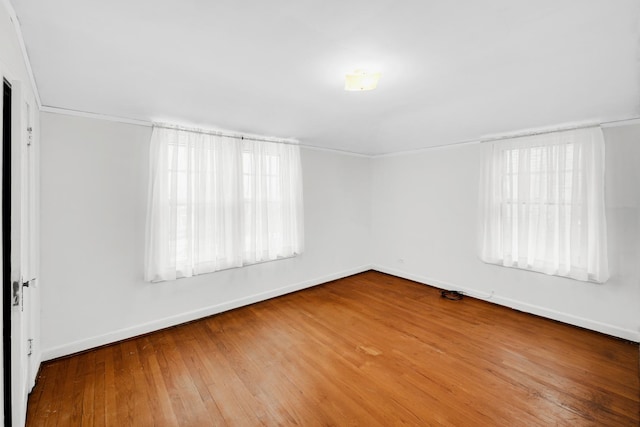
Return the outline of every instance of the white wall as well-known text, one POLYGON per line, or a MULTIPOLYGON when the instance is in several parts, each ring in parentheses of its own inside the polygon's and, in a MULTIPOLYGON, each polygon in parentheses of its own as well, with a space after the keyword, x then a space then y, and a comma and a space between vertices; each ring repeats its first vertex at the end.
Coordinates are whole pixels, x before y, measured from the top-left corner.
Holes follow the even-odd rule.
POLYGON ((373 259, 374 268, 442 288, 463 290, 473 295, 522 310, 636 341, 640 339, 640 125, 605 129, 606 149, 606 208, 611 278, 606 284, 586 283, 537 273, 485 264, 479 260, 477 248, 477 216, 480 152, 478 144, 469 144, 408 154, 374 158, 372 166, 372 222, 374 254, 373 259))
POLYGON ((142 281, 148 168, 147 155, 150 132, 148 127, 42 112, 42 225, 41 287, 44 359, 56 357, 221 311, 361 271, 373 264, 376 269, 444 288, 460 289, 494 302, 636 341, 640 339, 640 316, 637 309, 640 298, 640 172, 640 125, 605 129, 607 162, 606 191, 611 278, 604 286, 485 264, 477 258, 477 179, 479 171, 479 145, 470 144, 401 155, 373 158, 302 148, 305 198, 306 252, 300 257, 169 282, 151 284, 142 281))
POLYGON ((148 151, 151 129, 147 127, 42 112, 41 208, 42 257, 41 266, 43 358, 49 359, 221 311, 368 269, 370 261, 370 158, 302 148, 305 207, 305 253, 298 257, 167 282, 147 283, 143 281, 144 244, 148 173, 148 151))

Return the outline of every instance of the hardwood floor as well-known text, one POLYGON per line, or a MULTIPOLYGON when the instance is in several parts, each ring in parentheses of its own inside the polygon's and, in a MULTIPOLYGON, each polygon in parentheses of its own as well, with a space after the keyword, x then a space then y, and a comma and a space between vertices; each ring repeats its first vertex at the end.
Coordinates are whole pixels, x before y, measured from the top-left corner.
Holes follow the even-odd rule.
POLYGON ((469 298, 454 302, 442 299, 437 289, 375 272, 368 272, 88 352, 44 363, 36 386, 29 398, 27 426, 82 426, 347 425, 378 426, 401 425, 510 426, 588 425, 593 426, 635 426, 640 424, 639 345, 469 298))

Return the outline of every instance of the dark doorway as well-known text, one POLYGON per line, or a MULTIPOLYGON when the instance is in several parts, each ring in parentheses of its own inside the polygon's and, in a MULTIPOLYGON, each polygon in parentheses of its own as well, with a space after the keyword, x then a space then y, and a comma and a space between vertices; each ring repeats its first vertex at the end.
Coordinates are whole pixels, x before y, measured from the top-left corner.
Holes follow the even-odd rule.
POLYGON ((11 322, 12 296, 11 273, 11 115, 12 98, 11 93, 11 85, 3 78, 2 147, 2 263, 2 289, 3 325, 3 353, 4 427, 11 426, 12 422, 12 404, 11 379, 12 375, 11 364, 11 322))

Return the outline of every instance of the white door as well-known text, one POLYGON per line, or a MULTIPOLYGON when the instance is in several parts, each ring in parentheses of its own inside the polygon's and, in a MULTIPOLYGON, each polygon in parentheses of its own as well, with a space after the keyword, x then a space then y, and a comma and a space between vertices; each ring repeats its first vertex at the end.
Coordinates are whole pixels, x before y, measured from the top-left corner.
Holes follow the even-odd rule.
POLYGON ((34 259, 35 247, 33 243, 35 235, 35 181, 33 127, 32 107, 26 102, 20 82, 13 82, 14 92, 12 113, 15 120, 12 130, 13 137, 12 150, 13 165, 18 166, 12 170, 15 186, 12 181, 12 238, 12 256, 12 270, 16 270, 15 276, 18 281, 20 303, 12 316, 12 330, 16 332, 12 337, 12 350, 16 356, 12 358, 13 408, 13 426, 25 426, 28 395, 35 382, 34 365, 29 361, 32 357, 32 304, 35 282, 35 269, 34 259))
POLYGON ((20 82, 13 81, 11 97, 12 101, 11 142, 11 257, 10 276, 12 288, 11 321, 11 414, 13 426, 24 426, 26 418, 26 409, 28 394, 31 388, 30 358, 31 310, 30 286, 32 286, 35 270, 31 264, 31 246, 30 242, 33 224, 31 213, 34 201, 29 182, 33 167, 30 152, 30 137, 31 107, 25 102, 20 82))

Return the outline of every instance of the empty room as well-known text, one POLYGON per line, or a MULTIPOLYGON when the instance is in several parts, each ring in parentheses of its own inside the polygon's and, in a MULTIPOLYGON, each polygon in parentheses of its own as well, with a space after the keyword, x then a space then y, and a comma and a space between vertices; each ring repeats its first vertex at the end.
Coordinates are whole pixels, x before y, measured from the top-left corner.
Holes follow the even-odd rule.
POLYGON ((354 0, 192 1, 2 0, 0 4, 0 74, 2 78, 2 322, 1 417, 5 426, 395 426, 639 426, 640 415, 640 1, 636 0, 354 0))

